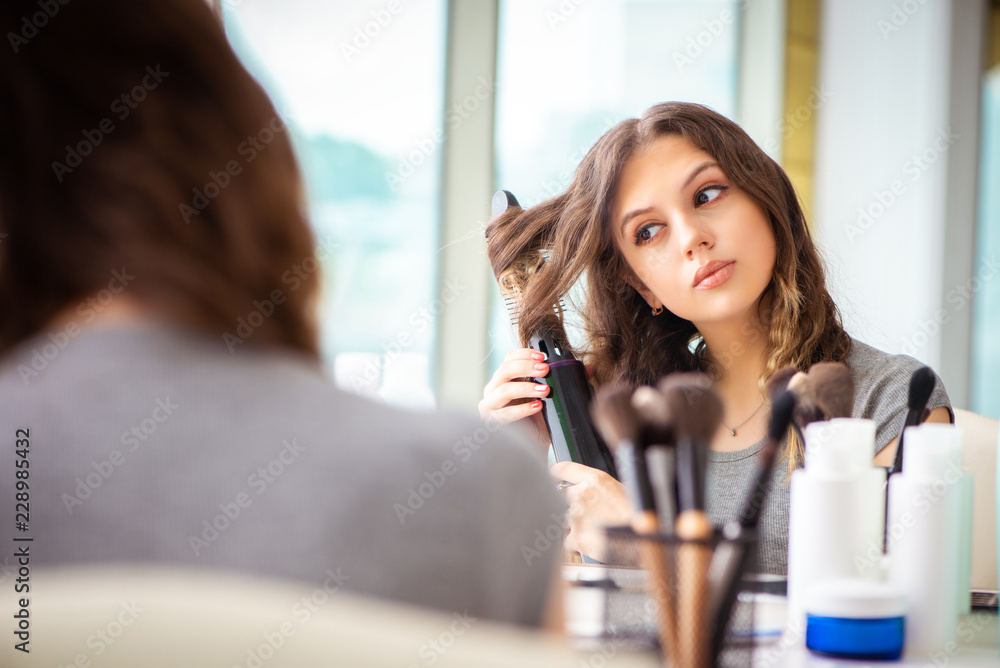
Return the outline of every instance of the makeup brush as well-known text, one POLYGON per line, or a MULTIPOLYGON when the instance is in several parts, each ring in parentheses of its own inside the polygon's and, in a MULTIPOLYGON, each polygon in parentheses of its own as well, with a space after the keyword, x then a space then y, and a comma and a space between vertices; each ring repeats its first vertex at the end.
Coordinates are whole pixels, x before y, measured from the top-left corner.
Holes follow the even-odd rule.
POLYGON ((797 399, 794 391, 784 390, 773 399, 766 442, 760 453, 760 463, 743 506, 738 523, 732 523, 725 528, 724 537, 729 540, 721 543, 713 556, 709 580, 713 582, 709 611, 712 631, 712 656, 717 657, 724 643, 726 628, 738 595, 741 581, 749 566, 753 556, 746 543, 737 542, 745 533, 757 530, 761 510, 766 500, 770 478, 780 445, 789 428, 797 399))
POLYGON ((673 443, 674 435, 669 412, 661 394, 657 389, 649 386, 639 386, 632 394, 631 403, 640 421, 640 440, 647 444, 668 444, 673 443))
POLYGON ((723 409, 721 402, 710 386, 710 381, 702 374, 676 374, 661 381, 660 389, 665 398, 673 420, 676 439, 677 474, 680 505, 675 532, 683 541, 677 547, 679 665, 688 668, 706 668, 709 662, 708 623, 707 611, 709 592, 707 576, 713 550, 708 542, 712 538, 713 528, 704 509, 705 464, 707 448, 721 421, 723 409))
POLYGON ((883 541, 884 552, 888 554, 889 495, 889 479, 892 475, 902 471, 904 460, 904 437, 906 428, 922 423, 928 417, 927 405, 935 385, 935 376, 933 370, 927 366, 923 366, 915 371, 911 376, 908 393, 908 410, 898 436, 895 455, 892 465, 887 469, 885 488, 885 517, 883 541))
POLYGON ((786 389, 790 389, 801 395, 806 391, 806 372, 800 371, 796 371, 796 373, 792 374, 787 383, 786 389))
POLYGON ((633 527, 638 532, 649 533, 658 531, 659 527, 655 512, 655 505, 643 451, 638 444, 640 428, 639 419, 631 403, 631 394, 625 387, 605 386, 598 391, 591 406, 591 415, 598 430, 607 443, 611 444, 615 458, 616 468, 625 467, 626 471, 619 471, 620 481, 626 485, 633 508, 641 519, 633 519, 633 527))
POLYGON ((673 422, 676 446, 678 495, 680 500, 679 511, 704 508, 704 481, 708 446, 721 420, 723 410, 721 402, 712 388, 711 380, 705 374, 693 373, 676 373, 661 379, 659 389, 673 422))
POLYGON ((677 510, 677 492, 675 483, 674 442, 673 428, 667 408, 662 396, 656 389, 648 386, 641 386, 634 391, 631 401, 639 419, 640 427, 639 440, 642 448, 645 452, 646 462, 661 527, 665 527, 672 531, 675 523, 677 510))
MULTIPOLYGON (((790 386, 791 379, 800 373, 796 367, 792 366, 786 366, 773 374, 768 380, 765 389, 767 395, 773 405, 779 395, 787 390, 791 390, 798 401, 800 391, 802 390, 803 384, 798 382, 798 391, 790 386)), ((803 444, 805 443, 803 431, 793 419, 791 423, 791 427, 798 436, 798 441, 803 444)))
POLYGON ((741 525, 745 528, 757 528, 760 511, 766 494, 769 480, 781 441, 785 438, 797 401, 795 393, 787 390, 778 396, 772 405, 767 438, 764 446, 760 452, 761 460, 750 492, 751 496, 745 501, 741 516, 741 525))
POLYGON ((853 411, 854 395, 854 381, 850 370, 844 363, 830 362, 820 362, 810 367, 806 377, 806 383, 808 394, 819 408, 827 420, 837 417, 851 417, 853 411))
MULTIPOLYGON (((640 441, 645 452, 647 467, 662 530, 673 532, 678 509, 673 427, 667 405, 661 393, 653 387, 641 386, 632 394, 632 404, 640 420, 640 441)), ((676 606, 675 600, 676 586, 674 555, 673 550, 664 550, 662 557, 664 563, 662 592, 655 595, 661 615, 670 653, 676 652, 677 645, 676 606)))
POLYGON ((640 432, 640 420, 631 402, 631 394, 626 388, 607 386, 598 390, 591 408, 592 417, 598 430, 613 450, 619 479, 626 487, 633 510, 631 525, 638 539, 641 560, 648 573, 650 592, 660 611, 659 635, 663 653, 674 662, 677 646, 672 597, 668 585, 667 568, 661 543, 644 536, 658 536, 659 526, 643 450, 637 443, 640 432))
POLYGON ((798 371, 796 367, 792 366, 787 366, 773 373, 766 383, 766 393, 772 403, 776 400, 778 396, 788 388, 789 381, 798 371))
POLYGON ((900 472, 903 466, 904 458, 903 450, 905 429, 910 426, 916 426, 926 419, 926 408, 935 385, 935 375, 930 367, 925 366, 916 370, 912 375, 910 380, 908 398, 908 410, 898 437, 896 450, 893 464, 888 471, 888 475, 900 472))
POLYGON ((793 416, 793 421, 800 433, 804 432, 806 426, 810 423, 825 420, 826 417, 822 409, 816 402, 812 395, 807 373, 798 371, 789 381, 787 389, 795 392, 797 400, 793 416))

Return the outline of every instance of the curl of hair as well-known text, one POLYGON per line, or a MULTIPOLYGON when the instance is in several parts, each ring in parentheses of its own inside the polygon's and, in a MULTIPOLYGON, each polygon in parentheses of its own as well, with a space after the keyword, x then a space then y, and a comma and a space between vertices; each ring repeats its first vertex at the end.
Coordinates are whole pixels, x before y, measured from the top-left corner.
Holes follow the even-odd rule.
MULTIPOLYGON (((771 374, 789 364, 803 370, 820 361, 845 361, 852 341, 843 329, 838 311, 826 287, 824 269, 793 187, 783 169, 756 145, 736 123, 699 104, 669 102, 650 107, 639 119, 624 120, 601 137, 582 160, 567 191, 534 207, 509 210, 487 224, 487 252, 498 278, 527 255, 537 267, 521 284, 518 325, 522 345, 526 345, 531 333, 560 316, 552 308, 582 277, 586 283, 585 300, 581 306, 587 343, 574 353, 589 365, 595 383, 618 383, 633 387, 654 383, 664 375, 684 371, 701 371, 718 376, 694 324, 666 310, 656 318, 632 283, 640 279, 627 264, 615 243, 610 209, 625 162, 658 137, 679 135, 714 158, 735 186, 748 195, 768 217, 777 247, 774 271, 757 317, 761 329, 747 333, 748 337, 766 336, 766 371, 760 382, 761 391, 771 374)), ((790 436, 785 454, 792 469, 802 457, 802 444, 790 436)))

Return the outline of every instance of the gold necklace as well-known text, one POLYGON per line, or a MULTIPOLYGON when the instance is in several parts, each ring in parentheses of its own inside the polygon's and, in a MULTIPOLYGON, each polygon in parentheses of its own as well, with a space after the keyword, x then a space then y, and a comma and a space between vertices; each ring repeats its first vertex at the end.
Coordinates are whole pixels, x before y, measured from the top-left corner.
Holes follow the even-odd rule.
POLYGON ((722 423, 724 427, 730 431, 732 436, 735 437, 737 434, 737 430, 747 423, 751 419, 752 419, 763 406, 766 402, 766 397, 750 415, 749 417, 735 427, 730 427, 724 423, 722 423))

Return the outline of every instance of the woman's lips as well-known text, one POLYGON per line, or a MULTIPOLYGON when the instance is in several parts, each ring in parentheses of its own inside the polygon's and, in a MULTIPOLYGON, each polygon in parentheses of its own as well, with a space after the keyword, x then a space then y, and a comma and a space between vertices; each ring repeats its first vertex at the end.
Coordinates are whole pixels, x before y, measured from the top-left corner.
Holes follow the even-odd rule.
POLYGON ((711 289, 719 286, 727 282, 734 272, 735 265, 735 261, 729 261, 725 262, 718 261, 710 263, 701 269, 696 275, 695 289, 711 289))

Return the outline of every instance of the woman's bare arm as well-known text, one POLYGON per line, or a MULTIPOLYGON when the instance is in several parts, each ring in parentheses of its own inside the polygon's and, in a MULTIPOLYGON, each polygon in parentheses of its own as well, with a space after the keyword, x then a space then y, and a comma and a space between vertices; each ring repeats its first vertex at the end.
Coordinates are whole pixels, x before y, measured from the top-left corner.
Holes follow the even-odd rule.
MULTIPOLYGON (((888 467, 892 466, 894 460, 898 437, 894 439, 875 456, 873 463, 877 466, 888 467)), ((939 407, 932 410, 925 422, 930 423, 942 423, 947 424, 951 422, 949 410, 945 407, 939 407)))

